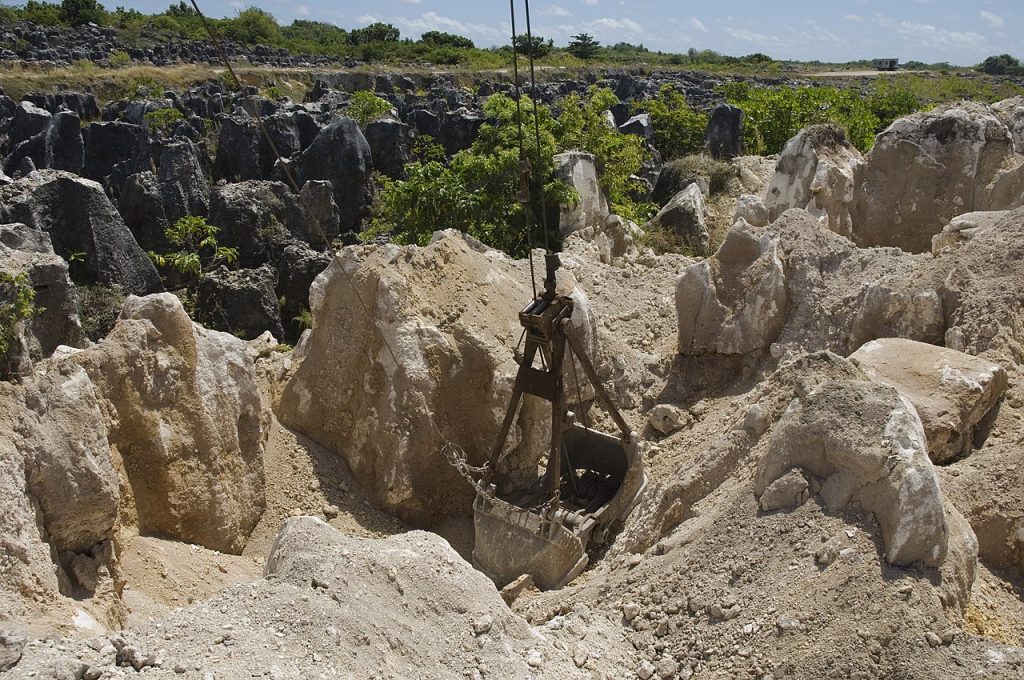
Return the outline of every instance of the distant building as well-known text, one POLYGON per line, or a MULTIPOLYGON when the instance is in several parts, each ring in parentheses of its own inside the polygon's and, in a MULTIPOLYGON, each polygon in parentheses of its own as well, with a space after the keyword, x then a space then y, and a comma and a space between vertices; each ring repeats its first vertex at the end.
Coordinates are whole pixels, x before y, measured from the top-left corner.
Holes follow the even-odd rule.
POLYGON ((873 65, 876 70, 883 71, 893 71, 897 70, 900 61, 896 58, 873 59, 873 65))

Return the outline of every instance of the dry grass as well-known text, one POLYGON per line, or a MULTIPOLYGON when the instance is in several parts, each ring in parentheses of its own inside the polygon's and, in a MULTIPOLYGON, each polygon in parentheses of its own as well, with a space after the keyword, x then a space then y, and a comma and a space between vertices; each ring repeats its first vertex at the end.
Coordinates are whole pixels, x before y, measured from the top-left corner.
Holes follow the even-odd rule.
MULTIPOLYGON (((0 85, 9 97, 16 99, 31 91, 49 92, 57 88, 70 88, 94 93, 103 102, 134 95, 134 91, 140 84, 178 90, 214 80, 223 80, 226 75, 226 68, 197 64, 186 64, 164 67, 136 65, 118 69, 102 68, 88 62, 80 62, 65 68, 47 68, 36 66, 9 65, 0 68, 0 85)), ((312 82, 313 71, 305 69, 274 69, 246 66, 234 68, 236 73, 245 85, 254 85, 262 88, 272 82, 286 95, 299 100, 304 96, 312 82)))

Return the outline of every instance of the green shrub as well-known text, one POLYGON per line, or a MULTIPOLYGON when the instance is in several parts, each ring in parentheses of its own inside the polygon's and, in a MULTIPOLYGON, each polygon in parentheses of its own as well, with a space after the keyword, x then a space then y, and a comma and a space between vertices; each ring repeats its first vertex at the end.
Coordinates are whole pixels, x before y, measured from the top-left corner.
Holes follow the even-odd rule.
POLYGON ((897 84, 893 81, 884 78, 877 80, 868 99, 868 106, 879 121, 875 129, 876 134, 882 131, 898 118, 904 117, 922 109, 925 105, 921 98, 908 88, 897 84))
POLYGON ((108 61, 111 68, 122 68, 126 66, 130 63, 131 59, 127 52, 120 50, 116 50, 110 54, 108 61))
POLYGON ((12 349, 12 343, 15 338, 18 323, 28 319, 42 311, 34 306, 35 291, 28 278, 27 274, 23 272, 15 275, 0 271, 0 374, 6 375, 8 371, 8 355, 12 349))
POLYGON ((475 47, 474 43, 469 39, 459 35, 438 31, 427 31, 422 34, 420 40, 425 43, 429 43, 440 46, 461 49, 471 49, 475 47))
POLYGON ((744 111, 744 143, 747 152, 761 155, 779 153, 787 141, 803 128, 817 123, 833 123, 843 128, 850 142, 863 152, 869 150, 880 122, 867 101, 857 92, 829 87, 754 87, 747 83, 729 83, 721 88, 729 102, 744 111))
POLYGON ((180 110, 173 108, 166 108, 149 112, 144 115, 144 121, 147 128, 155 132, 162 137, 168 136, 173 130, 177 123, 184 119, 184 116, 180 110))
POLYGON ((96 0, 62 0, 59 13, 60 18, 63 23, 73 26, 77 26, 89 23, 101 24, 103 21, 105 13, 102 6, 98 4, 96 0))
POLYGON ((392 105, 386 100, 367 90, 360 90, 352 93, 346 113, 350 117, 358 123, 363 129, 370 123, 385 117, 392 110, 392 105))
POLYGON ((208 223, 205 218, 197 216, 187 216, 180 219, 165 230, 165 236, 176 250, 166 254, 148 253, 158 267, 169 266, 181 274, 188 276, 195 282, 208 270, 221 264, 232 264, 237 258, 237 249, 218 246, 216 238, 219 228, 208 223))
MULTIPOLYGON (((538 123, 540 134, 540 163, 538 167, 534 129, 533 104, 527 96, 522 98, 521 116, 524 132, 524 151, 533 164, 533 188, 537 186, 536 178, 543 178, 542 197, 533 190, 527 207, 518 201, 519 177, 518 122, 521 117, 514 100, 504 95, 494 95, 483 105, 488 122, 482 126, 472 147, 455 154, 447 164, 438 160, 413 161, 406 166, 407 178, 403 180, 383 180, 372 225, 365 239, 389 232, 397 242, 425 244, 436 229, 457 228, 492 246, 516 254, 525 254, 527 242, 525 228, 542 223, 541 210, 572 199, 572 192, 563 183, 552 180, 553 158, 557 148, 554 132, 555 122, 546 106, 538 106, 538 123)), ((557 224, 549 224, 550 238, 557 238, 557 224)), ((536 242, 540 242, 539 228, 532 227, 536 242)))
POLYGON ((991 75, 1020 75, 1024 74, 1024 67, 1018 59, 1008 54, 1001 54, 988 57, 984 60, 980 66, 980 70, 991 75))
POLYGON ((39 2, 35 0, 27 0, 21 12, 21 19, 34 23, 43 25, 54 26, 58 25, 62 22, 61 13, 61 6, 53 3, 43 2, 39 2))
POLYGON ((631 196, 639 189, 635 180, 631 179, 640 169, 647 156, 647 151, 641 138, 635 135, 624 135, 611 128, 602 116, 603 112, 617 103, 618 99, 610 89, 591 86, 586 99, 573 92, 562 103, 562 112, 557 121, 555 131, 560 151, 579 149, 594 155, 601 187, 607 196, 613 212, 638 222, 644 221, 649 208, 636 204, 631 196))
POLYGON ((657 97, 645 101, 637 105, 646 109, 650 115, 654 132, 653 144, 666 160, 699 152, 703 148, 708 124, 708 115, 690 107, 683 94, 670 84, 665 84, 661 88, 657 97))
POLYGON ((239 42, 249 44, 276 44, 281 38, 281 31, 274 17, 268 12, 256 7, 250 7, 240 11, 236 17, 225 21, 223 25, 223 31, 226 37, 239 42))

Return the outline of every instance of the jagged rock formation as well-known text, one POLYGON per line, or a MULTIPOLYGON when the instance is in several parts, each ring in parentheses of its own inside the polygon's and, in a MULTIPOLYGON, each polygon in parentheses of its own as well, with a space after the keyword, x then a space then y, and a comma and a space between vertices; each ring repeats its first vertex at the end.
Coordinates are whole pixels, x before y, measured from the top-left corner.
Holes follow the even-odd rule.
POLYGON ((912 252, 929 252, 932 238, 956 215, 979 210, 1002 210, 1020 206, 1024 195, 1024 157, 1017 152, 1011 132, 991 109, 981 104, 965 102, 940 107, 898 120, 878 136, 857 179, 852 217, 854 240, 861 246, 896 246, 912 252))

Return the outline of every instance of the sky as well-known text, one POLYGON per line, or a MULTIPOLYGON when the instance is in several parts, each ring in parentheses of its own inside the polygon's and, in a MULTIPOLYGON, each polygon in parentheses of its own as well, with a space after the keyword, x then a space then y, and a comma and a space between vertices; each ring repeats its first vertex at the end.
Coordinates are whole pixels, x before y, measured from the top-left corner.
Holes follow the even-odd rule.
MULTIPOLYGON (((533 0, 530 4, 533 33, 566 45, 571 36, 585 31, 604 44, 627 42, 669 52, 684 52, 690 48, 709 49, 736 56, 762 51, 773 58, 840 62, 884 57, 972 66, 992 54, 1010 53, 1024 60, 1024 1, 1015 0, 734 0, 724 3, 660 0, 533 0)), ((399 27, 403 37, 415 38, 427 30, 441 30, 470 37, 480 48, 506 44, 510 32, 509 0, 198 0, 201 8, 210 16, 231 16, 243 7, 258 6, 272 13, 281 24, 297 19, 314 19, 353 29, 379 20, 399 27)), ((147 12, 163 11, 170 0, 129 0, 125 4, 147 12)), ((524 0, 515 1, 518 31, 525 32, 524 0)))

